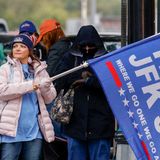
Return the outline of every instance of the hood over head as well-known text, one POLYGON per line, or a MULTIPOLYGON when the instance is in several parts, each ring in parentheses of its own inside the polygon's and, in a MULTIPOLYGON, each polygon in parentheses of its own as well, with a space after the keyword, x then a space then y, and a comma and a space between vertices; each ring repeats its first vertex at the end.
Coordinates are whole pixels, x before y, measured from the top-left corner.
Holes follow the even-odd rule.
POLYGON ((94 27, 95 26, 89 25, 85 25, 87 26, 82 26, 79 31, 71 48, 73 50, 78 50, 79 46, 82 45, 88 44, 95 45, 97 48, 97 50, 103 50, 105 49, 102 41, 97 31, 94 27))

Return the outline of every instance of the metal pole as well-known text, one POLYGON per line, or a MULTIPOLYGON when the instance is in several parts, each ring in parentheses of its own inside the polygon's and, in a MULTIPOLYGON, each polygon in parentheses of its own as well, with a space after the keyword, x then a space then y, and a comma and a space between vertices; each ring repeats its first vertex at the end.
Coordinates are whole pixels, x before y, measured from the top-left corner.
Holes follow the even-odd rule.
POLYGON ((87 68, 89 64, 86 62, 85 62, 79 66, 76 67, 66 71, 57 75, 50 78, 51 81, 53 81, 60 78, 65 76, 69 74, 74 72, 83 68, 87 68))
POLYGON ((90 0, 90 24, 91 24, 95 25, 95 21, 96 11, 96 0, 90 0))
POLYGON ((88 15, 87 17, 88 13, 87 15, 88 10, 87 5, 88 0, 81 0, 81 25, 86 25, 88 22, 88 15))
POLYGON ((157 0, 157 31, 159 34, 160 30, 160 0, 157 0))
POLYGON ((127 33, 127 2, 126 1, 128 0, 121 0, 121 45, 122 47, 126 45, 127 41, 126 35, 127 33))
POLYGON ((128 0, 128 44, 135 42, 144 38, 144 0, 128 0))
POLYGON ((155 0, 147 1, 149 0, 144 0, 144 38, 148 37, 155 34, 155 0))

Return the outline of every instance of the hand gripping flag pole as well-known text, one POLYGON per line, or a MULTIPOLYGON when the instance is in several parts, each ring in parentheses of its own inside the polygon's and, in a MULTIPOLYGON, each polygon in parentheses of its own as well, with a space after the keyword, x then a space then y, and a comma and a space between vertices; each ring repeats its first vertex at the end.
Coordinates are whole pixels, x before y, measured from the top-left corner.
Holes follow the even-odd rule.
POLYGON ((52 81, 53 81, 67 75, 74 72, 79 70, 83 68, 87 68, 89 64, 86 62, 84 62, 84 63, 78 66, 64 72, 54 76, 50 78, 51 80, 52 81))

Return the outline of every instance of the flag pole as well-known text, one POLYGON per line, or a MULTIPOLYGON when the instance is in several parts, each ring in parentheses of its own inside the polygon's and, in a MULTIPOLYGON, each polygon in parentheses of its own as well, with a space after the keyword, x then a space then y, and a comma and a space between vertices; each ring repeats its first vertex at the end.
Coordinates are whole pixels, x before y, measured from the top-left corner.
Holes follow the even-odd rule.
POLYGON ((52 82, 53 81, 57 79, 67 75, 74 72, 83 68, 87 68, 89 64, 86 62, 84 62, 84 63, 78 66, 64 72, 54 76, 50 78, 52 82))

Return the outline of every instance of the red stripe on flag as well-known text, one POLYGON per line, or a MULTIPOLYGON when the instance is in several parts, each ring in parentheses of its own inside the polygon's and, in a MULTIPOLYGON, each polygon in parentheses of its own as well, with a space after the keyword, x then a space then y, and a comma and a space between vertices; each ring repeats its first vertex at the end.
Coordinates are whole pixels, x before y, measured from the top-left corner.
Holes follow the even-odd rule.
POLYGON ((145 143, 143 142, 145 141, 141 141, 142 146, 144 150, 144 152, 145 152, 148 159, 149 160, 151 160, 151 158, 147 149, 147 147, 145 143))
POLYGON ((114 67, 112 63, 113 62, 108 61, 110 62, 106 62, 106 66, 107 66, 110 72, 111 73, 114 80, 117 86, 120 87, 122 86, 122 84, 117 72, 114 67))

